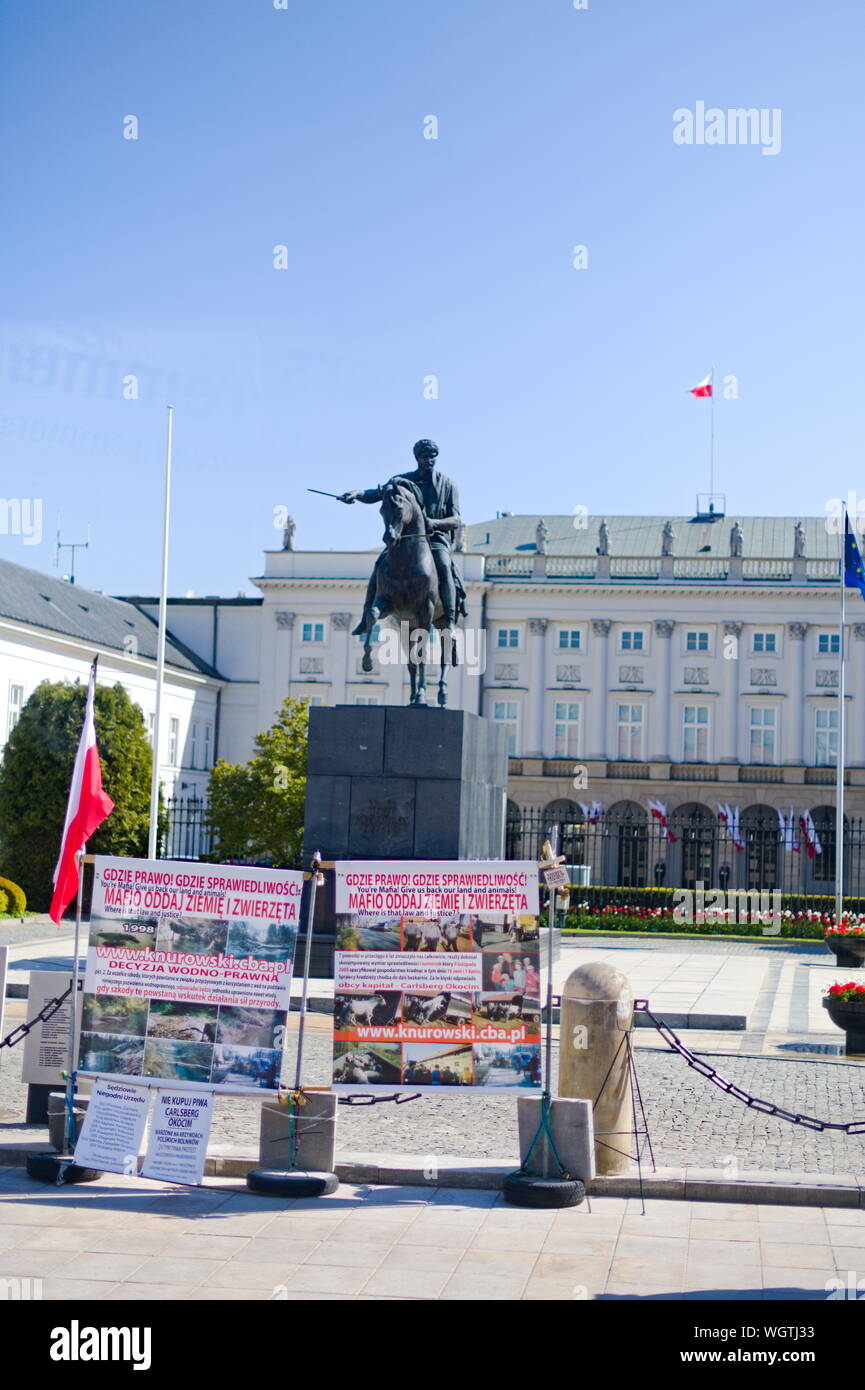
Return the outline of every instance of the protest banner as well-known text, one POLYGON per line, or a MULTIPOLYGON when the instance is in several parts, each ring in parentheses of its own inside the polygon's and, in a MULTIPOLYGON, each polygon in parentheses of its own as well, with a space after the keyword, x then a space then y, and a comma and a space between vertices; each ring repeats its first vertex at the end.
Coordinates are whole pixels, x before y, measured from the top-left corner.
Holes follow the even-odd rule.
POLYGON ((148 1137, 147 1149, 141 1172, 141 1177, 189 1185, 200 1185, 203 1180, 207 1144, 211 1126, 214 1104, 214 1093, 194 1088, 173 1088, 157 1091, 148 1137))
POLYGON ((75 1163, 101 1171, 134 1175, 137 1171, 138 1156, 148 1111, 149 1093, 145 1088, 98 1077, 94 1083, 74 1153, 75 1163))
POLYGON ((79 1074, 111 1075, 132 1083, 195 1082, 223 1092, 277 1091, 279 1083, 303 880, 302 872, 238 866, 96 857, 78 1065, 79 1074))
POLYGON ((541 1082, 538 868, 534 862, 506 861, 354 861, 335 864, 337 928, 335 969, 333 1090, 414 1091, 420 1086, 475 1088, 486 1093, 539 1089, 541 1082))

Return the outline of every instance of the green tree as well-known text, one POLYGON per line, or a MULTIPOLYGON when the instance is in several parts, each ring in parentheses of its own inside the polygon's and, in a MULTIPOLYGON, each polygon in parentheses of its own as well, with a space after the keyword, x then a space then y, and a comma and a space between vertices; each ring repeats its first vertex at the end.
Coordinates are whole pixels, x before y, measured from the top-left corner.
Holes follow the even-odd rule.
POLYGON ((273 727, 255 738, 256 756, 247 764, 233 765, 221 760, 217 762, 211 774, 209 793, 209 823, 216 836, 212 856, 215 860, 268 861, 278 867, 299 865, 302 844, 307 755, 308 701, 286 697, 273 727))
MULTIPOLYGON (((59 851, 74 760, 83 724, 87 685, 72 682, 52 683, 45 681, 34 690, 8 740, 0 769, 0 869, 24 888, 30 908, 44 912, 51 902, 53 874, 59 851)), ((142 712, 119 682, 112 687, 97 685, 95 697, 95 723, 104 787, 116 807, 88 843, 88 852, 107 855, 147 857, 151 755, 142 712)))

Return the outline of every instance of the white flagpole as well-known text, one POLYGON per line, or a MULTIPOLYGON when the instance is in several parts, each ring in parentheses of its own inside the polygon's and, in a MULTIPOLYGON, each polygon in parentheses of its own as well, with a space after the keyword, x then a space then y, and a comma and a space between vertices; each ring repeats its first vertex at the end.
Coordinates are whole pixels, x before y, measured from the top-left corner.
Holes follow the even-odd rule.
POLYGON ((166 408, 168 412, 164 488, 162 565, 157 645, 156 699, 152 757, 152 769, 149 820, 148 859, 156 859, 159 798, 159 771, 161 744, 161 722, 165 656, 165 642, 167 619, 167 597, 172 441, 173 405, 166 408))
POLYGON ((845 745, 845 568, 847 514, 845 507, 842 537, 842 552, 839 567, 840 595, 839 612, 839 637, 838 732, 836 782, 836 834, 835 857, 835 923, 840 927, 843 908, 844 828, 844 779, 845 745))
POLYGON ((711 506, 714 493, 714 466, 715 444, 715 369, 713 365, 710 375, 711 392, 710 399, 710 504, 711 506))

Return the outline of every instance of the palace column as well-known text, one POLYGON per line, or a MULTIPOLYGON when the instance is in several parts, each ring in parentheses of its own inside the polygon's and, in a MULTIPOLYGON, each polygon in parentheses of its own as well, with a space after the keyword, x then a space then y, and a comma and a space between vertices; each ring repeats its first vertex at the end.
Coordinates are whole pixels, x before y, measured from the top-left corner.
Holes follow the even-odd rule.
POLYGON ((721 727, 716 761, 720 763, 740 763, 738 708, 739 704, 740 656, 740 640, 744 624, 740 620, 723 623, 722 658, 724 662, 723 689, 721 716, 721 727))
POLYGON ((782 762, 786 765, 802 765, 806 760, 804 687, 805 671, 805 639, 809 624, 801 622, 787 623, 787 632, 792 645, 787 661, 789 698, 784 707, 782 739, 782 762))
POLYGON ((530 618, 528 622, 529 638, 529 662, 528 697, 531 703, 527 711, 525 756, 541 758, 546 754, 544 731, 544 714, 546 702, 545 655, 546 635, 548 620, 544 618, 530 618))
POLYGON ((333 704, 338 702, 337 692, 340 682, 342 687, 342 702, 348 702, 347 682, 352 679, 353 673, 350 669, 350 654, 351 642, 350 631, 352 623, 352 613, 332 613, 330 616, 334 635, 333 644, 333 704), (339 633, 340 637, 335 636, 339 633))
POLYGON ((654 630, 658 644, 654 662, 656 692, 651 703, 652 711, 650 732, 651 736, 647 746, 652 749, 648 761, 665 762, 671 759, 670 738, 670 703, 672 648, 671 640, 675 622, 668 620, 659 620, 654 622, 654 630))
POLYGON ((609 754, 607 738, 609 639, 611 620, 603 619, 592 619, 591 675, 591 692, 589 706, 589 724, 587 744, 587 759, 606 761, 609 754))

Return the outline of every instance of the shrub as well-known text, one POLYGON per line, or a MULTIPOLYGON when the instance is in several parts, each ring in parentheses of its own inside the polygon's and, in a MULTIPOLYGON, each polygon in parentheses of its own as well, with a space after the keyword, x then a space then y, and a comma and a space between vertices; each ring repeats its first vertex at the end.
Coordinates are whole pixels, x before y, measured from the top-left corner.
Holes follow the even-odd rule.
POLYGON ((22 917, 26 914, 27 902, 26 896, 22 888, 7 878, 0 877, 0 890, 4 893, 9 906, 4 910, 14 915, 22 917))
POLYGON ((7 915, 11 915, 11 910, 9 897, 4 890, 0 887, 0 917, 7 915))

